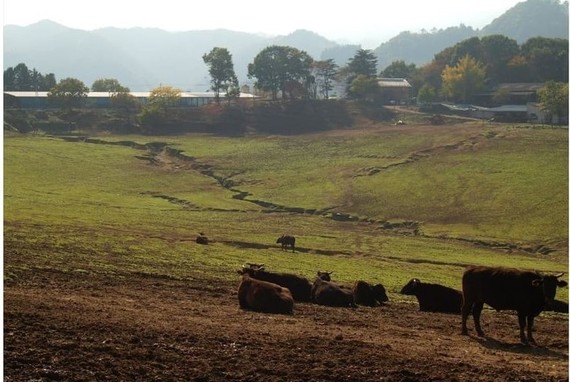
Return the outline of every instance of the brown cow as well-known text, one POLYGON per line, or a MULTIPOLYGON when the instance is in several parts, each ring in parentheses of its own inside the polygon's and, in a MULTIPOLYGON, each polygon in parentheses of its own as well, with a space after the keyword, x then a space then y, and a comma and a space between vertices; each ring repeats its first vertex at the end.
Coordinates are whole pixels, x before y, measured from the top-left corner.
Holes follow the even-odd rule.
POLYGON ((532 335, 534 319, 547 307, 551 306, 556 293, 556 288, 568 285, 566 281, 558 280, 562 274, 544 276, 536 272, 498 267, 472 266, 465 270, 462 281, 464 302, 462 308, 462 334, 468 334, 466 323, 469 314, 473 312, 475 327, 479 336, 484 336, 480 323, 480 317, 483 305, 487 304, 497 310, 513 310, 517 311, 520 333, 520 339, 522 343, 535 342, 532 335), (525 327, 526 326, 527 336, 525 336, 525 327))
POLYGON ((415 295, 419 304, 419 310, 429 312, 457 313, 458 315, 461 311, 462 301, 462 292, 458 290, 437 284, 423 283, 418 278, 413 278, 403 287, 400 293, 406 295, 415 295))
POLYGON ((294 302, 292 295, 288 289, 272 283, 252 278, 246 272, 238 271, 243 277, 238 289, 238 298, 240 307, 244 309, 249 309, 260 312, 271 313, 292 314, 294 302))
POLYGON ((203 233, 199 233, 196 238, 196 243, 206 245, 208 245, 209 241, 207 237, 203 233))
POLYGON ((354 304, 360 305, 374 307, 385 304, 388 300, 384 286, 381 284, 377 284, 373 286, 366 282, 361 280, 357 280, 354 285, 352 291, 354 298, 354 304))
POLYGON ((252 277, 256 279, 273 283, 289 289, 295 301, 302 302, 311 302, 311 290, 312 286, 308 279, 304 277, 289 273, 284 273, 270 272, 265 270, 263 264, 251 264, 249 263, 243 266, 242 272, 248 273, 252 277))
POLYGON ((569 312, 569 307, 567 302, 565 302, 558 300, 554 300, 551 307, 544 309, 547 310, 561 313, 565 313, 568 314, 569 312))
POLYGON ((283 235, 277 239, 276 243, 281 244, 281 246, 282 250, 286 250, 288 246, 292 249, 292 252, 295 252, 295 242, 296 240, 294 236, 283 234, 285 235, 283 235))
POLYGON ((333 272, 321 272, 317 272, 317 277, 313 284, 311 292, 312 299, 315 304, 338 307, 356 307, 353 295, 351 290, 344 289, 330 281, 330 274, 333 272))

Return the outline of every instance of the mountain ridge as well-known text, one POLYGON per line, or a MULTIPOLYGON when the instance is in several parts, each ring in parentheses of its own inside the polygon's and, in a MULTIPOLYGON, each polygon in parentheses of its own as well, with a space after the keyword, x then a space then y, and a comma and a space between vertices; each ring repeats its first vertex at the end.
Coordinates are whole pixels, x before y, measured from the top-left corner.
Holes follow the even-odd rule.
MULTIPOLYGON (((333 58, 340 67, 362 46, 354 44, 342 44, 328 39, 312 31, 301 29, 286 35, 268 37, 253 33, 232 31, 224 28, 173 32, 157 28, 135 27, 126 29, 113 27, 98 28, 92 31, 70 28, 49 20, 43 20, 28 26, 4 25, 4 69, 15 66, 21 62, 44 73, 55 73, 57 80, 70 77, 81 79, 88 87, 98 78, 115 78, 133 90, 149 90, 161 84, 175 86, 187 91, 203 91, 209 88, 209 74, 201 56, 217 46, 226 47, 232 55, 235 71, 241 84, 253 84, 247 76, 247 66, 262 49, 271 45, 288 45, 305 51, 317 60, 333 58)), ((535 36, 568 38, 568 2, 560 4, 558 0, 527 0, 516 5, 479 30, 462 24, 429 32, 415 33, 404 31, 372 50, 378 58, 379 72, 393 61, 400 60, 420 66, 430 62, 435 54, 467 38, 492 34, 502 34, 519 42, 535 36)))

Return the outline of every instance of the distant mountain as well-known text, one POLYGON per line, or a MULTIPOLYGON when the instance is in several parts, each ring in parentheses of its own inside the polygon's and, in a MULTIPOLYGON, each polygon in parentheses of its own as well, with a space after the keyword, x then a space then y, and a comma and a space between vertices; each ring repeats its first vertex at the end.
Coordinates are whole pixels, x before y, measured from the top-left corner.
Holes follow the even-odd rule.
MULTIPOLYGON (((204 31, 170 32, 157 29, 143 28, 120 29, 108 28, 91 31, 72 29, 50 21, 42 21, 26 27, 4 26, 4 70, 23 62, 31 69, 35 68, 43 74, 54 73, 58 81, 67 77, 79 78, 89 87, 98 78, 115 78, 133 90, 149 90, 161 84, 175 86, 183 90, 202 91, 209 89, 210 76, 201 57, 215 47, 226 47, 232 55, 235 70, 241 84, 252 83, 247 77, 247 66, 262 49, 271 45, 289 45, 305 51, 315 59, 334 59, 338 66, 344 66, 361 46, 355 45, 341 45, 308 30, 298 30, 286 36, 270 37, 221 29, 204 31)), ((376 48, 374 52, 378 58, 379 70, 383 69, 395 60, 401 60, 421 66, 431 61, 435 54, 469 37, 493 34, 502 34, 522 42, 531 37, 539 36, 568 38, 568 3, 560 4, 559 0, 528 0, 518 4, 480 30, 462 25, 441 30, 425 31, 419 33, 403 32, 376 48)))
POLYGON ((383 70, 393 62, 401 59, 407 63, 414 63, 418 67, 430 62, 436 54, 448 47, 452 46, 461 41, 476 35, 477 33, 473 28, 462 25, 458 27, 451 27, 444 30, 438 30, 429 32, 425 31, 421 33, 412 33, 408 31, 401 33, 387 42, 382 44, 373 51, 378 58, 378 64, 379 70, 383 70))
POLYGON ((500 34, 515 39, 520 45, 532 37, 569 38, 569 23, 568 2, 561 3, 557 0, 527 0, 516 5, 479 31, 463 25, 445 29, 419 33, 403 32, 375 49, 374 52, 378 58, 379 69, 382 70, 394 61, 401 60, 421 66, 432 61, 436 53, 461 41, 470 37, 500 34))
POLYGON ((91 32, 67 28, 51 21, 43 21, 26 27, 4 26, 4 69, 24 62, 30 69, 34 68, 43 73, 54 73, 58 80, 68 77, 79 78, 89 86, 96 79, 102 77, 118 78, 123 83, 154 83, 158 80, 151 71, 147 71, 138 61, 129 56, 128 52, 105 39, 91 32))
POLYGON ((486 26, 481 30, 480 35, 489 35, 500 34, 508 36, 516 40, 520 45, 530 38, 538 36, 552 38, 564 38, 568 39, 569 31, 569 13, 568 2, 560 3, 556 0, 527 0, 527 1, 516 5, 512 8, 486 26))
POLYGON ((145 81, 133 84, 125 83, 132 89, 148 89, 161 84, 166 84, 190 91, 202 91, 208 89, 210 80, 206 66, 201 57, 215 47, 223 47, 228 49, 232 55, 235 70, 241 84, 246 80, 247 72, 247 65, 267 42, 266 38, 251 34, 220 29, 208 31, 192 31, 172 33, 157 29, 140 28, 126 29, 106 28, 91 32, 112 43, 124 51, 137 63, 160 80, 152 83, 145 81))
POLYGON ((323 51, 330 48, 337 47, 338 44, 310 31, 304 30, 298 30, 286 36, 280 36, 270 40, 271 45, 280 45, 296 47, 298 49, 303 50, 316 59, 320 59, 323 51))

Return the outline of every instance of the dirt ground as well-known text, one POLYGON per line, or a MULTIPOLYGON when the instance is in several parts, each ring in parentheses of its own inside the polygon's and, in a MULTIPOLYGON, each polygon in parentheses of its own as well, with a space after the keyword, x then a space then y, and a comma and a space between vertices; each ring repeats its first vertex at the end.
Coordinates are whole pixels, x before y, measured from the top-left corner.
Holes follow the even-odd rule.
POLYGON ((517 319, 513 313, 484 310, 482 319, 488 338, 460 335, 460 317, 456 315, 418 312, 417 303, 395 302, 380 308, 330 308, 307 303, 296 303, 293 316, 264 314, 239 309, 237 299, 238 275, 235 282, 220 283, 209 280, 185 281, 134 276, 116 279, 78 273, 74 274, 36 270, 4 285, 4 381, 430 381, 568 381, 568 315, 557 313, 543 313, 537 318, 535 332, 536 346, 523 346, 518 341, 517 319))

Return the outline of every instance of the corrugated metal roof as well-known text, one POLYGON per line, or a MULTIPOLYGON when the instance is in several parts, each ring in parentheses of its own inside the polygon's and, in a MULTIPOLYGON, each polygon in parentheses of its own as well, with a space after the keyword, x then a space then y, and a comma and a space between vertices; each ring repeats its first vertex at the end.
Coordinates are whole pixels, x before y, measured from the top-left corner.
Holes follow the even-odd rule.
MULTIPOLYGON (((35 91, 6 91, 3 93, 19 98, 27 98, 36 97, 43 98, 47 97, 49 92, 45 91, 33 92, 35 91)), ((214 92, 181 92, 180 94, 181 98, 214 98, 214 92)), ((91 92, 87 93, 87 98, 104 98, 109 97, 114 93, 110 92, 91 92)), ((148 98, 152 92, 130 92, 129 94, 137 98, 148 98)), ((247 93, 241 93, 239 98, 254 98, 257 96, 247 93)), ((224 94, 220 94, 221 98, 225 96, 224 94)))
POLYGON ((501 83, 496 86, 495 91, 500 90, 506 90, 510 92, 515 92, 517 93, 522 92, 529 93, 533 93, 546 85, 543 83, 501 83))
POLYGON ((378 81, 379 86, 382 87, 404 88, 409 88, 413 87, 411 85, 406 79, 402 78, 379 78, 378 81))
POLYGON ((527 112, 527 105, 503 105, 501 106, 488 109, 492 111, 495 112, 527 112))

